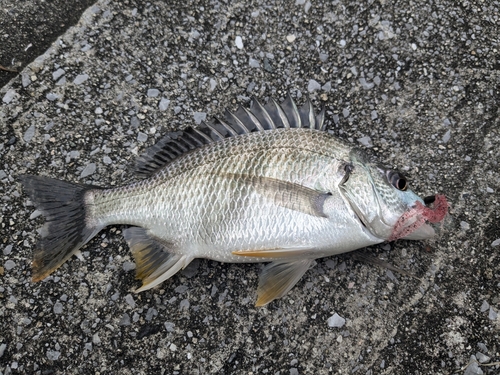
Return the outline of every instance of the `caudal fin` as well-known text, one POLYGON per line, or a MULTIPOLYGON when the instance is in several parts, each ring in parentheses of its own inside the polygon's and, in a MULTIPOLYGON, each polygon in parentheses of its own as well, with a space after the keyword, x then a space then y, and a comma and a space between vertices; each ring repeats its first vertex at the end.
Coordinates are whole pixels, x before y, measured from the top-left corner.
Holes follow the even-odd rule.
POLYGON ((41 176, 24 175, 19 177, 27 194, 35 205, 37 209, 41 211, 46 220, 45 225, 42 229, 42 238, 38 242, 34 253, 32 265, 32 280, 36 282, 42 280, 58 268, 80 248, 99 232, 102 228, 90 227, 86 222, 85 194, 88 190, 100 188, 94 186, 77 184, 41 176))

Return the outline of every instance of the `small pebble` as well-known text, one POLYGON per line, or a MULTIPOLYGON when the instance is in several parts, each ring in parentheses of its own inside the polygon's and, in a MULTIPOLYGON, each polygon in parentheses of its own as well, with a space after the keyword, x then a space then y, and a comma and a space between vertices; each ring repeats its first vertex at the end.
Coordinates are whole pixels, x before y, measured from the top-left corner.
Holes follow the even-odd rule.
POLYGON ((213 91, 217 86, 217 81, 215 79, 211 78, 210 81, 210 91, 213 91))
POLYGON ((139 132, 137 136, 137 140, 140 142, 146 142, 148 138, 147 134, 143 133, 144 132, 139 132))
POLYGON ((461 221, 460 223, 461 229, 464 231, 468 231, 466 230, 470 229, 470 225, 466 222, 465 221, 461 221))
POLYGON ((484 373, 483 372, 479 366, 475 356, 473 354, 470 358, 469 364, 463 373, 465 375, 481 375, 484 373))
POLYGON ((14 268, 16 267, 16 263, 15 262, 11 260, 7 260, 4 264, 5 269, 8 271, 9 271, 14 268))
POLYGON ((58 360, 61 354, 59 351, 52 350, 48 350, 46 355, 49 360, 54 360, 52 361, 58 360))
POLYGON ((291 34, 286 36, 287 41, 291 43, 295 41, 296 37, 295 35, 291 34))
POLYGON ((118 324, 121 326, 126 326, 130 325, 130 316, 126 313, 125 313, 120 320, 120 322, 118 324))
POLYGON ((11 245, 7 245, 3 250, 3 254, 5 255, 9 255, 11 253, 13 246, 14 245, 9 244, 11 245))
POLYGON ((170 103, 170 100, 166 99, 167 98, 162 98, 160 101, 159 106, 159 110, 163 112, 163 111, 167 110, 170 103))
POLYGON ((23 138, 26 143, 28 143, 31 141, 35 134, 35 124, 32 124, 26 131, 24 134, 23 138))
POLYGON ((148 89, 147 94, 148 97, 157 97, 160 93, 161 92, 157 89, 148 89))
POLYGON ((31 84, 31 80, 28 74, 22 74, 22 86, 25 87, 29 86, 31 84))
POLYGON ((362 77, 358 79, 360 83, 363 88, 363 89, 368 90, 372 89, 374 87, 374 83, 371 83, 367 82, 365 78, 362 77))
POLYGON ((175 328, 175 324, 171 322, 165 322, 164 325, 168 333, 169 332, 173 332, 175 331, 174 326, 175 328))
POLYGON ((356 140, 364 146, 367 147, 373 147, 372 141, 370 137, 369 136, 366 136, 364 137, 359 138, 356 140))
POLYGON ((9 104, 15 96, 16 93, 15 90, 11 89, 9 89, 4 96, 2 100, 4 103, 9 104))
POLYGON ((313 92, 321 89, 321 85, 316 80, 312 79, 310 79, 308 85, 308 90, 311 94, 313 92))
POLYGON ((201 122, 206 120, 207 114, 204 112, 194 112, 193 116, 194 118, 194 120, 197 125, 201 124, 201 122))
POLYGON ((188 299, 183 299, 180 303, 179 307, 181 308, 179 309, 188 309, 190 307, 190 303, 188 299))
POLYGON ((235 44, 238 49, 243 49, 244 46, 243 43, 241 36, 236 36, 235 40, 235 44))
POLYGON ((253 68, 260 68, 260 64, 258 60, 251 58, 249 58, 249 66, 253 68))
POLYGON ((329 318, 328 319, 328 326, 331 327, 339 328, 343 327, 346 321, 345 319, 340 316, 336 313, 329 318))
POLYGON ((74 84, 79 85, 86 81, 89 77, 87 74, 83 74, 76 76, 76 77, 73 82, 74 84))
POLYGON ((127 261, 125 262, 124 262, 122 267, 124 271, 128 272, 129 271, 134 270, 136 267, 135 263, 127 261))
POLYGON ((328 82, 324 84, 321 88, 323 91, 327 92, 331 91, 332 88, 331 81, 328 81, 328 82))
POLYGON ((61 314, 63 311, 63 305, 58 301, 54 304, 53 308, 53 312, 56 314, 61 314))
POLYGON ((88 163, 81 173, 80 177, 83 178, 84 178, 95 173, 96 169, 96 164, 94 163, 88 163))
POLYGON ((49 93, 46 95, 46 99, 50 101, 54 101, 60 97, 56 94, 52 93, 49 93))
POLYGON ((495 240, 491 243, 492 248, 493 247, 496 247, 500 245, 500 238, 495 240))
POLYGON ((494 308, 490 306, 488 318, 491 320, 496 320, 498 316, 498 313, 493 309, 494 308))
POLYGON ((447 130, 447 131, 442 138, 443 142, 446 143, 450 140, 451 136, 451 130, 447 130))
POLYGON ((61 76, 65 74, 65 71, 61 68, 59 68, 59 69, 53 72, 52 75, 54 81, 57 81, 61 76))
POLYGON ((477 352, 476 355, 477 360, 481 363, 486 363, 490 361, 491 359, 490 357, 480 352, 477 352))
POLYGON ((131 294, 127 294, 125 297, 125 302, 126 300, 127 304, 133 308, 135 308, 135 302, 131 294))

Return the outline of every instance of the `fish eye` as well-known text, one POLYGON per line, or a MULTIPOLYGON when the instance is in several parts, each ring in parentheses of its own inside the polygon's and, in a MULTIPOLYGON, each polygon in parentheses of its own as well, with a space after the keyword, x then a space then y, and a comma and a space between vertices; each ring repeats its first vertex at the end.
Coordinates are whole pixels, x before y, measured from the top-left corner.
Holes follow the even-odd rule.
POLYGON ((406 178, 401 174, 395 171, 389 171, 387 175, 388 179, 389 182, 397 189, 402 191, 406 191, 408 187, 408 184, 406 178))

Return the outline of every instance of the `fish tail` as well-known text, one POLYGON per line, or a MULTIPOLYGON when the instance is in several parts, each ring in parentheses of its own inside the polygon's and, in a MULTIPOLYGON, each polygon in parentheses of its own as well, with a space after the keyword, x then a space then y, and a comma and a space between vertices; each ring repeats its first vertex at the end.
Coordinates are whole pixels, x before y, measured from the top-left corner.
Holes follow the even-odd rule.
POLYGON ((97 234, 102 228, 88 223, 86 210, 85 197, 87 191, 100 188, 93 186, 73 183, 42 176, 23 175, 19 177, 27 194, 38 210, 41 211, 46 220, 45 225, 42 229, 42 237, 37 243, 32 262, 32 278, 34 282, 44 279, 59 267, 79 249, 97 234))

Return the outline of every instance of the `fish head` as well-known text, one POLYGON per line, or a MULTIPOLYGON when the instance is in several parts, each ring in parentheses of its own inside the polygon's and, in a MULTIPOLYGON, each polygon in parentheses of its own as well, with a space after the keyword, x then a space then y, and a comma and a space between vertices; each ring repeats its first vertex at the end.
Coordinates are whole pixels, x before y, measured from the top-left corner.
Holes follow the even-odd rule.
POLYGON ((358 150, 353 150, 350 155, 350 161, 345 167, 345 176, 339 186, 342 195, 367 230, 373 235, 379 238, 391 241, 398 239, 421 240, 430 238, 435 235, 435 229, 428 223, 436 223, 442 221, 448 212, 448 204, 443 194, 423 199, 409 189, 408 181, 400 172, 369 162, 358 150), (434 203, 433 209, 426 204, 434 203))

